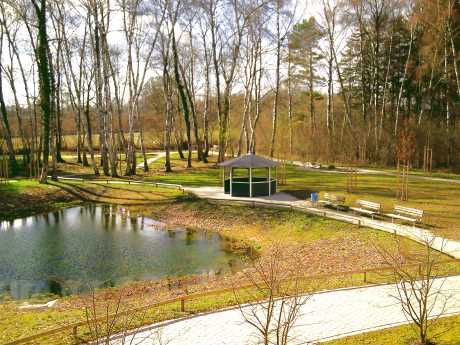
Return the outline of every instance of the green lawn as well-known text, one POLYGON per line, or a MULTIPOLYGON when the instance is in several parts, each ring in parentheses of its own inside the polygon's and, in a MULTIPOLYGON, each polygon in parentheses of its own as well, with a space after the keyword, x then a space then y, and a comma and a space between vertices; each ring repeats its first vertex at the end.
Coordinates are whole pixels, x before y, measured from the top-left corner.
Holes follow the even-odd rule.
POLYGON ((411 179, 409 183, 409 201, 405 202, 398 201, 395 196, 397 182, 395 176, 375 175, 358 175, 357 189, 350 193, 346 192, 347 180, 346 174, 310 171, 306 171, 290 165, 287 170, 287 184, 281 188, 288 190, 294 190, 298 189, 322 192, 333 192, 346 197, 347 204, 351 205, 358 199, 364 199, 381 203, 385 211, 391 211, 395 204, 401 204, 405 206, 418 208, 424 210, 424 223, 436 233, 453 239, 460 240, 460 186, 452 183, 417 179, 411 179))
POLYGON ((10 220, 31 215, 55 210, 56 209, 73 205, 80 202, 56 186, 40 184, 36 180, 22 179, 16 182, 12 182, 5 184, 0 184, 0 220, 10 220))
MULTIPOLYGON (((292 191, 301 190, 308 194, 313 191, 322 193, 330 192, 345 196, 347 205, 351 205, 358 199, 364 199, 381 203, 385 211, 390 212, 396 204, 425 210, 424 222, 429 229, 442 236, 460 241, 460 185, 442 181, 433 181, 416 178, 409 179, 409 199, 406 203, 396 199, 397 178, 394 176, 370 174, 358 174, 357 189, 351 193, 347 193, 347 175, 343 173, 306 170, 296 166, 288 165, 286 171, 286 184, 279 186, 279 190, 292 191)), ((207 165, 193 161, 194 169, 185 169, 185 161, 178 159, 176 152, 172 155, 173 173, 167 174, 163 173, 164 160, 162 159, 154 163, 150 172, 146 174, 143 179, 194 186, 221 186, 221 171, 215 165, 215 157, 211 157, 211 163, 207 165)), ((439 177, 447 177, 451 179, 459 179, 460 175, 439 173, 439 177)))
MULTIPOLYGON (((391 211, 395 204, 401 204, 405 206, 419 208, 425 210, 424 221, 428 227, 438 234, 453 239, 460 240, 460 185, 442 181, 433 181, 416 178, 411 179, 409 185, 409 201, 405 202, 398 201, 395 196, 397 183, 396 177, 383 174, 359 174, 357 188, 351 193, 346 192, 347 186, 347 174, 330 171, 318 171, 306 170, 296 166, 288 165, 286 171, 286 184, 279 186, 280 190, 296 191, 300 190, 307 195, 314 190, 321 193, 330 192, 346 196, 346 204, 351 205, 359 198, 382 203, 385 211, 391 211)), ((196 161, 194 155, 193 169, 186 168, 186 160, 179 158, 177 152, 171 153, 173 173, 164 173, 164 158, 151 164, 149 172, 145 173, 140 168, 136 178, 151 181, 179 184, 190 186, 220 186, 222 182, 221 170, 216 165, 216 156, 211 156, 208 164, 196 161)), ((78 173, 92 175, 91 167, 82 167, 75 164, 75 158, 69 158, 68 163, 59 165, 60 173, 78 173)), ((436 176, 458 179, 460 175, 450 174, 439 172, 436 176)), ((421 175, 421 171, 416 171, 416 175, 421 175)), ((381 172, 391 171, 389 168, 381 172)))
MULTIPOLYGON (((404 325, 402 326, 371 332, 361 334, 323 343, 325 345, 403 345, 414 344, 417 339, 415 329, 410 325, 404 325)), ((453 316, 439 319, 434 325, 431 333, 436 345, 460 345, 460 316, 453 316)))
MULTIPOLYGON (((42 185, 30 180, 0 186, 0 219, 10 219, 35 213, 45 212, 77 203, 76 195, 93 202, 117 203, 129 206, 139 213, 156 218, 163 217, 194 227, 216 231, 246 245, 253 247, 261 253, 274 242, 282 243, 285 247, 305 254, 309 264, 308 273, 314 274, 370 268, 382 263, 377 251, 377 247, 387 247, 394 244, 392 236, 382 232, 292 211, 253 208, 241 206, 216 206, 203 201, 188 198, 180 191, 146 186, 106 185, 94 183, 64 182, 42 185)), ((360 198, 381 202, 386 210, 390 210, 396 201, 394 194, 396 183, 395 177, 382 175, 358 175, 358 188, 352 193, 346 193, 346 175, 321 171, 308 171, 292 166, 287 166, 286 185, 280 186, 280 190, 331 192, 346 196, 348 205, 360 198)), ((426 210, 426 221, 432 230, 448 237, 460 240, 460 187, 450 183, 412 179, 409 189, 410 200, 405 204, 426 210)), ((17 312, 17 302, 8 301, 0 305, 0 342, 53 327, 60 323, 80 319, 83 315, 82 308, 66 308, 41 312, 17 312)), ((139 172, 139 179, 195 186, 221 185, 220 169, 215 167, 215 156, 209 164, 193 162, 194 168, 188 170, 185 163, 175 152, 172 156, 173 173, 163 173, 164 159, 151 164, 149 173, 139 172)), ((330 344, 407 344, 412 336, 408 325, 390 331, 386 330, 340 340, 330 344)), ((312 282, 317 290, 391 281, 391 276, 382 274, 369 274, 365 283, 362 275, 358 274, 312 282)), ((229 296, 224 295, 218 298, 204 298, 191 305, 198 310, 212 310, 233 303, 229 296)), ((449 330, 440 337, 439 344, 457 344, 455 335, 460 334, 458 317, 443 319, 440 325, 445 323, 449 330)), ((67 164, 60 165, 61 172, 91 174, 91 169, 76 166, 69 155, 67 164)), ((421 246, 408 240, 402 240, 407 258, 421 251, 421 246)), ((438 272, 445 274, 460 273, 458 264, 450 264, 442 267, 438 272)), ((133 296, 141 303, 143 294, 133 296)), ((175 309, 168 316, 179 316, 175 309)))
POLYGON ((15 182, 11 182, 6 184, 0 184, 0 220, 10 220, 18 218, 51 211, 85 202, 94 202, 120 204, 127 205, 161 203, 170 202, 184 196, 182 192, 178 190, 150 186, 106 184, 102 183, 83 183, 76 181, 71 181, 57 182, 49 180, 49 184, 41 184, 34 180, 26 179, 20 179, 15 182))

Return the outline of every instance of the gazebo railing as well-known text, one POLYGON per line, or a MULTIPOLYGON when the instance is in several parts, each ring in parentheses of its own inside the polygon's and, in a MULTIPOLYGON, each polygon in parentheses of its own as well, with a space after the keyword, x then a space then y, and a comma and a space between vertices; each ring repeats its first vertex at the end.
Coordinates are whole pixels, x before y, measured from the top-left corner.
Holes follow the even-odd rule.
MULTIPOLYGON (((260 183, 260 184, 264 183, 268 183, 269 182, 269 180, 266 180, 262 181, 252 181, 252 184, 256 184, 260 183)), ((237 181, 233 180, 233 184, 238 183, 244 184, 248 184, 251 182, 247 181, 237 181)), ((270 182, 272 182, 276 181, 276 179, 272 178, 270 181, 270 182)))

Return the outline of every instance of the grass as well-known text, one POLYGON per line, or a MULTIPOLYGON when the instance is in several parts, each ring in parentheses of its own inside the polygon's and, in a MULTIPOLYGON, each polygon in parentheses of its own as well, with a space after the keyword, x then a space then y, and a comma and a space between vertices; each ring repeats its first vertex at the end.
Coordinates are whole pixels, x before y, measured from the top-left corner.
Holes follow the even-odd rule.
MULTIPOLYGON (((460 240, 460 187, 457 183, 446 181, 434 181, 412 177, 409 182, 409 201, 401 202, 396 198, 397 176, 383 174, 387 171, 382 170, 382 174, 358 174, 357 187, 353 192, 347 192, 347 174, 334 172, 307 170, 291 165, 287 165, 286 172, 286 184, 279 186, 280 190, 293 192, 301 190, 307 195, 312 191, 320 192, 320 197, 324 192, 335 193, 346 197, 346 204, 351 205, 358 199, 364 199, 381 203, 383 208, 387 212, 391 212, 395 204, 422 209, 424 210, 424 222, 427 227, 438 235, 455 240, 460 240)), ((220 186, 222 177, 219 169, 215 167, 215 157, 211 157, 211 162, 206 168, 202 163, 192 162, 198 167, 191 169, 186 169, 184 160, 179 160, 177 154, 172 155, 174 172, 168 175, 161 171, 164 161, 160 160, 154 163, 153 170, 142 177, 146 180, 150 180, 194 186, 220 186)), ((460 175, 440 173, 433 175, 453 180, 460 179, 460 175)), ((417 177, 422 176, 421 172, 416 172, 417 177)))
MULTIPOLYGON (((335 340, 323 343, 325 345, 402 345, 413 344, 417 340, 414 328, 410 324, 366 333, 335 340)), ((432 329, 431 332, 434 336, 432 337, 436 344, 443 345, 460 345, 460 315, 455 316, 445 317, 437 320, 432 329)))
MULTIPOLYGON (((204 222, 196 224, 200 228, 216 230, 225 236, 233 238, 235 242, 253 246, 262 254, 274 242, 281 243, 286 250, 294 250, 305 255, 305 259, 309 264, 305 274, 313 275, 361 269, 382 265, 375 249, 378 246, 387 247, 392 245, 392 235, 381 232, 293 211, 251 208, 240 206, 216 206, 200 200, 183 198, 182 192, 160 188, 131 185, 107 185, 72 182, 37 187, 45 189, 72 188, 99 202, 115 202, 129 205, 134 212, 154 216, 162 214, 167 218, 175 216, 183 218, 184 223, 188 224, 189 219, 204 222)), ((21 301, 4 301, 0 306, 0 330, 0 342, 4 342, 76 321, 84 319, 84 309, 81 302, 82 296, 61 297, 58 308, 44 311, 18 311, 17 306, 21 301)), ((362 274, 344 274, 328 278, 314 279, 306 283, 305 291, 364 285, 370 283, 387 282, 393 279, 388 274, 376 273, 369 273, 365 283, 362 274)), ((101 290, 96 293, 103 300, 112 303, 121 290, 130 289, 134 290, 126 301, 126 305, 139 305, 153 301, 156 291, 145 293, 148 283, 143 287, 136 288, 131 285, 123 287, 101 290)), ((187 313, 213 310, 235 304, 233 292, 227 292, 222 294, 198 298, 187 304, 187 313)), ((177 304, 161 310, 162 315, 158 316, 159 310, 152 310, 147 322, 172 318, 182 315, 177 304)), ((226 279, 201 285, 192 285, 187 288, 190 292, 229 286, 226 279)), ((17 185, 9 184, 10 193, 21 192, 29 187, 37 188, 36 183, 29 181, 22 181, 17 185)), ((410 240, 403 240, 407 257, 420 252, 423 248, 410 240)), ((456 264, 442 266, 441 273, 460 272, 460 266, 456 264)), ((173 290, 165 294, 159 290, 159 299, 183 292, 173 290)), ((32 301, 49 300, 52 296, 32 298, 32 301)), ((42 343, 50 343, 50 339, 44 339, 42 343)), ((84 327, 80 332, 85 333, 84 327)))
POLYGON ((184 196, 181 190, 144 185, 108 184, 103 180, 90 182, 70 181, 62 181, 57 182, 49 182, 54 186, 58 187, 77 197, 89 202, 104 203, 123 205, 144 205, 149 206, 153 204, 166 203, 174 202, 175 200, 184 196))
POLYGON ((41 213, 52 211, 57 209, 71 206, 82 202, 74 198, 70 195, 62 191, 59 187, 51 185, 40 184, 36 181, 32 180, 19 180, 16 182, 12 182, 5 184, 0 184, 0 220, 11 220, 41 213))
MULTIPOLYGON (((395 204, 401 204, 405 206, 418 208, 424 210, 424 222, 428 228, 437 234, 455 240, 460 240, 460 186, 448 181, 434 181, 412 177, 409 182, 409 199, 406 203, 396 199, 397 180, 396 176, 388 175, 382 170, 383 174, 358 174, 357 188, 352 192, 347 192, 347 175, 343 173, 307 170, 289 164, 286 169, 286 184, 278 187, 281 190, 294 192, 300 190, 307 194, 314 191, 322 193, 330 192, 345 196, 347 205, 351 205, 358 199, 364 199, 381 203, 385 211, 391 212, 395 204)), ((143 175, 143 179, 148 180, 175 183, 191 186, 220 186, 222 177, 219 169, 215 165, 215 157, 211 157, 209 165, 193 161, 194 169, 187 169, 185 161, 179 159, 175 152, 172 156, 173 173, 167 174, 163 172, 164 159, 160 159, 151 166, 151 171, 143 175)), ((437 176, 454 180, 459 179, 460 175, 440 173, 437 176)), ((421 176, 421 172, 416 172, 416 176, 421 176)))
POLYGON ((0 184, 0 220, 11 220, 28 216, 47 212, 87 202, 106 203, 125 205, 147 205, 172 202, 179 198, 183 197, 182 191, 151 186, 104 184, 104 182, 96 183, 83 183, 76 181, 55 182, 50 180, 48 184, 41 184, 34 180, 22 179, 16 182, 12 182, 7 184, 0 184))
POLYGON ((425 210, 424 222, 431 230, 440 235, 453 239, 460 240, 460 216, 460 188, 455 184, 447 182, 433 181, 418 179, 409 179, 409 201, 405 202, 398 201, 395 197, 396 183, 396 177, 383 175, 358 175, 358 182, 356 190, 351 193, 346 192, 347 178, 346 174, 306 171, 290 165, 287 170, 287 184, 283 189, 290 190, 300 189, 309 191, 330 192, 346 196, 347 204, 352 205, 357 199, 365 199, 381 203, 385 211, 391 211, 395 203, 425 210))
MULTIPOLYGON (((393 246, 393 237, 389 234, 292 211, 252 208, 241 206, 216 206, 203 201, 187 198, 179 191, 152 187, 129 185, 106 185, 99 183, 61 182, 43 186, 27 179, 19 182, 0 186, 0 219, 10 219, 72 205, 83 200, 127 205, 137 213, 165 219, 177 224, 216 231, 233 239, 237 248, 248 246, 256 249, 262 254, 274 242, 282 243, 285 248, 302 252, 311 266, 306 274, 318 274, 367 268, 382 265, 376 248, 393 246)), ((386 210, 390 210, 396 201, 394 195, 396 180, 394 176, 382 175, 358 175, 358 189, 351 193, 346 193, 346 175, 319 171, 308 171, 292 166, 287 166, 287 184, 280 189, 293 192, 297 190, 329 192, 345 195, 349 205, 359 198, 381 202, 386 210)), ((451 238, 460 239, 457 229, 460 228, 460 189, 451 183, 412 179, 409 186, 410 201, 404 204, 426 210, 426 221, 433 231, 451 238)), ((81 306, 75 308, 75 296, 60 299, 64 307, 40 312, 17 312, 18 301, 4 301, 0 306, 0 343, 83 318, 85 313, 81 306)), ((214 160, 209 164, 193 162, 194 169, 186 169, 186 162, 173 153, 172 162, 174 172, 169 174, 163 172, 164 159, 151 164, 149 173, 140 173, 139 179, 195 186, 220 185, 220 170, 214 166, 214 160)), ((367 274, 367 282, 363 281, 362 273, 314 281, 307 288, 317 290, 391 281, 391 276, 380 274, 367 274)), ((351 338, 349 344, 406 344, 411 335, 408 325, 394 330, 400 337, 392 337, 385 330, 351 338)), ((187 305, 188 312, 208 311, 234 304, 233 292, 216 296, 199 298, 187 305)), ((176 304, 161 311, 152 311, 149 321, 176 317, 182 315, 176 304)), ((60 165, 61 172, 71 174, 76 172, 91 175, 91 169, 77 166, 70 156, 65 156, 69 163, 60 165)), ((402 239, 407 259, 423 250, 421 246, 411 241, 402 239)), ((440 269, 439 274, 451 274, 460 272, 459 264, 445 264, 440 269)), ((140 292, 133 295, 129 303, 139 304, 146 302, 147 294, 140 292)), ((442 344, 457 344, 453 335, 448 338, 448 331, 442 339, 442 344)), ((113 298, 118 290, 113 288, 109 294, 113 298)), ((460 320, 452 318, 454 326, 460 320)), ((441 321, 448 322, 449 317, 441 321)))

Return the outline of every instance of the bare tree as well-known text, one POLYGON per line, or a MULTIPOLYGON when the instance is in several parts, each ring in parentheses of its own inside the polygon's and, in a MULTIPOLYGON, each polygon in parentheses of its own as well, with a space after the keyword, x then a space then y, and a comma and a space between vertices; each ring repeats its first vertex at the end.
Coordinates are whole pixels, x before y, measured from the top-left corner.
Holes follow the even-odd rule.
POLYGON ((97 299, 96 294, 93 289, 84 299, 86 320, 86 325, 89 329, 88 340, 84 339, 79 339, 96 345, 107 345, 111 344, 124 345, 134 345, 146 342, 153 345, 165 345, 168 343, 163 334, 161 327, 148 330, 141 332, 140 326, 144 325, 147 321, 147 310, 135 312, 130 311, 129 303, 126 303, 126 292, 123 288, 115 298, 110 298, 102 302, 97 299))
POLYGON ((294 254, 286 256, 280 245, 274 244, 270 249, 269 256, 254 261, 245 274, 251 285, 242 291, 235 288, 234 292, 242 316, 245 322, 252 326, 256 334, 257 343, 268 345, 288 345, 296 338, 292 331, 301 315, 302 308, 309 299, 308 293, 302 291, 302 282, 299 265, 302 261, 294 254), (251 304, 242 304, 242 296, 250 296, 251 304))
POLYGON ((210 91, 210 63, 211 65, 209 49, 207 38, 209 28, 205 20, 201 19, 200 15, 200 31, 202 42, 203 59, 204 81, 204 95, 203 118, 204 147, 203 152, 203 161, 206 162, 209 155, 210 147, 209 133, 210 91))
POLYGON ((426 237, 423 244, 424 248, 422 252, 418 253, 411 253, 408 259, 400 238, 395 235, 394 241, 394 245, 389 248, 380 247, 378 249, 387 265, 391 267, 395 281, 395 293, 393 296, 400 305, 405 316, 412 326, 419 339, 421 345, 426 345, 431 344, 434 339, 438 334, 434 333, 433 328, 439 318, 443 316, 447 311, 447 304, 449 300, 449 293, 445 287, 445 280, 447 279, 442 277, 438 278, 439 274, 438 264, 441 260, 441 252, 433 249, 432 246, 435 241, 434 237, 426 237))
MULTIPOLYGON (((0 66, 0 110, 2 118, 2 123, 4 131, 4 135, 6 143, 8 150, 8 154, 13 174, 16 173, 18 168, 17 165, 12 137, 11 129, 9 123, 7 110, 4 98, 3 89, 3 85, 2 76, 3 66, 0 66)), ((0 60, 1 62, 3 47, 3 40, 4 30, 3 25, 0 29, 0 60)))

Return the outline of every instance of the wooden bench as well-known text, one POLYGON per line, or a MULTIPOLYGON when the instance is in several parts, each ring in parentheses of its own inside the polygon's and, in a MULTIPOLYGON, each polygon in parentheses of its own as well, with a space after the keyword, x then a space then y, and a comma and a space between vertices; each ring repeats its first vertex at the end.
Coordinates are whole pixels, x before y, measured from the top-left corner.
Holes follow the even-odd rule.
POLYGON ((405 221, 412 222, 415 227, 415 223, 418 223, 422 221, 422 219, 424 211, 419 209, 400 206, 401 205, 396 205, 395 204, 393 213, 385 214, 385 216, 392 218, 392 222, 394 222, 394 219, 399 219, 405 221))
POLYGON ((338 210, 341 208, 346 208, 345 203, 345 197, 336 195, 335 194, 325 193, 322 199, 318 201, 320 205, 332 207, 338 210))
POLYGON ((380 215, 381 213, 381 204, 364 200, 357 200, 356 203, 357 207, 350 207, 350 208, 355 214, 357 213, 364 214, 369 216, 373 219, 375 215, 380 215))

